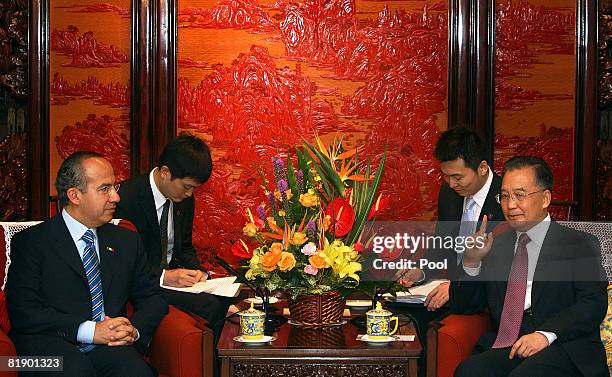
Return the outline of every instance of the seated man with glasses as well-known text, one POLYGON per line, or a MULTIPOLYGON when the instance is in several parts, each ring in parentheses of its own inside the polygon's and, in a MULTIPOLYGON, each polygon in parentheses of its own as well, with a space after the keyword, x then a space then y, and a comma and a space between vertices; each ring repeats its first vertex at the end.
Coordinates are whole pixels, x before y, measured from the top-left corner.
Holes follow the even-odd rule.
POLYGON ((145 248, 138 234, 108 223, 113 217, 119 197, 112 164, 95 152, 76 152, 68 157, 60 166, 55 184, 62 209, 61 213, 38 225, 17 233, 11 240, 11 260, 6 287, 7 306, 12 326, 11 335, 19 356, 63 356, 62 376, 152 376, 157 375, 141 357, 151 340, 155 329, 169 309, 147 264, 145 248), (128 320, 126 306, 129 299, 135 310, 128 320))
POLYGON ((476 234, 482 241, 474 248, 466 250, 458 278, 451 282, 450 293, 451 311, 461 314, 471 314, 489 308, 494 328, 480 338, 471 357, 461 363, 455 372, 456 377, 550 376, 601 377, 608 375, 604 350, 599 335, 599 326, 607 310, 607 280, 602 270, 599 244, 593 236, 561 226, 551 219, 547 210, 551 201, 553 181, 552 172, 544 160, 536 157, 514 157, 505 164, 500 194, 497 196, 510 230, 495 236, 485 233, 486 219, 476 234))

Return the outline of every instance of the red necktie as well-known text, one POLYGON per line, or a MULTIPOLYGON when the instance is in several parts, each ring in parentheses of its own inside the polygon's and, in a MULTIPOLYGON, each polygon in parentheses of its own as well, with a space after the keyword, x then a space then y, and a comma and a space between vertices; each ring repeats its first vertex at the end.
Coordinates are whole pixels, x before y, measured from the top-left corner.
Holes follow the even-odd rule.
POLYGON ((517 248, 514 256, 508 280, 504 303, 498 333, 493 348, 511 347, 518 338, 523 316, 527 283, 528 267, 528 257, 526 245, 531 241, 528 234, 524 233, 520 235, 517 248))

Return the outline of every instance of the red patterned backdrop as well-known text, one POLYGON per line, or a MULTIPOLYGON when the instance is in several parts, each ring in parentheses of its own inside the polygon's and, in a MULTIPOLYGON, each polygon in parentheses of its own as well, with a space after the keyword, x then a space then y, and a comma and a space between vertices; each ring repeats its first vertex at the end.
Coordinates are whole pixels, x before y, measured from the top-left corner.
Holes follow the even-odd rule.
POLYGON ((257 206, 261 200, 258 167, 269 175, 270 159, 300 144, 302 138, 311 139, 315 133, 325 137, 341 131, 349 145, 363 144, 367 146, 364 157, 376 163, 386 148, 387 160, 382 189, 392 198, 386 218, 401 219, 428 219, 434 217, 440 178, 432 154, 433 146, 440 131, 446 129, 448 9, 446 1, 410 1, 310 0, 294 2, 283 0, 179 0, 178 5, 178 131, 191 131, 203 137, 212 147, 215 164, 211 180, 198 191, 194 237, 206 263, 214 250, 229 258, 229 247, 240 235, 243 224, 241 208, 257 206))
MULTIPOLYGON (((496 4, 495 119, 495 168, 499 172, 508 158, 515 155, 537 155, 543 157, 551 166, 555 180, 553 199, 569 201, 573 200, 573 186, 575 86, 575 0, 498 0, 496 4)), ((555 208, 556 217, 566 216, 566 212, 555 208)))
POLYGON ((96 0, 55 0, 50 3, 50 160, 50 192, 54 193, 54 178, 62 160, 74 151, 84 149, 97 151, 109 159, 114 167, 117 180, 128 179, 130 172, 129 158, 130 152, 129 136, 130 132, 130 0, 110 0, 104 3, 96 0))

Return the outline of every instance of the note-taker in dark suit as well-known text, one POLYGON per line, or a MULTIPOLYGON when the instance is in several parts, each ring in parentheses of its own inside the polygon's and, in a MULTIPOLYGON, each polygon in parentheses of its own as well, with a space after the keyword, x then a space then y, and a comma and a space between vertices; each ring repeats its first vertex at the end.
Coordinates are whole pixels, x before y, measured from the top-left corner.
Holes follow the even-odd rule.
MULTIPOLYGON (((149 174, 141 175, 121 183, 121 194, 122 200, 118 203, 115 217, 129 220, 135 225, 142 237, 147 251, 147 257, 150 265, 156 273, 157 279, 161 276, 162 270, 160 263, 163 257, 161 244, 160 227, 156 212, 154 199, 149 180, 149 174)), ((182 268, 197 270, 204 270, 197 258, 195 249, 192 243, 192 232, 195 204, 194 197, 190 196, 180 202, 173 202, 173 216, 174 246, 172 252, 172 258, 169 264, 169 269, 182 268)), ((204 293, 197 294, 187 293, 163 289, 169 304, 176 305, 208 320, 213 329, 225 315, 227 311, 228 304, 226 299, 204 293)))
MULTIPOLYGON (((453 238, 459 236, 460 222, 462 218, 465 197, 458 195, 446 182, 440 188, 438 200, 438 220, 436 224, 436 235, 443 237, 449 236, 453 238)), ((495 195, 499 194, 501 185, 501 179, 497 174, 493 173, 493 178, 484 203, 478 218, 478 223, 475 229, 480 226, 484 215, 488 216, 488 227, 489 232, 497 222, 504 220, 504 216, 499 203, 495 200, 495 195)), ((440 261, 447 260, 448 272, 448 276, 438 276, 441 271, 426 271, 427 278, 433 278, 440 277, 451 278, 456 274, 457 259, 457 255, 454 249, 430 249, 424 258, 429 260, 440 261)))
MULTIPOLYGON (((149 263, 159 278, 161 274, 160 262, 163 256, 161 244, 160 229, 155 207, 153 195, 149 182, 149 175, 147 174, 121 182, 121 200, 117 205, 115 217, 129 220, 135 225, 144 242, 149 263)), ((190 196, 182 201, 173 203, 174 239, 174 247, 170 264, 170 268, 202 269, 192 242, 192 232, 195 204, 194 197, 190 196)))
MULTIPOLYGON (((607 310, 606 282, 602 275, 599 245, 592 237, 580 232, 563 227, 552 221, 544 239, 534 273, 530 309, 525 312, 519 336, 537 331, 556 333, 557 339, 548 347, 521 362, 528 363, 534 358, 545 357, 562 371, 561 362, 570 360, 583 376, 598 377, 608 376, 603 348, 599 335, 599 326, 607 310)), ((450 300, 453 312, 463 314, 480 312, 489 307, 494 329, 480 338, 476 348, 476 353, 490 350, 496 338, 503 309, 508 277, 512 263, 517 236, 516 232, 511 230, 495 237, 491 251, 483 261, 480 274, 476 277, 468 276, 462 269, 459 279, 451 283, 450 300)), ((504 363, 493 361, 491 363, 503 373, 504 363)), ((508 362, 507 351, 502 362, 508 362)), ((520 358, 515 355, 516 362, 520 362, 520 358)))
MULTIPOLYGON (((76 346, 77 332, 80 324, 92 318, 92 300, 82 260, 61 214, 43 223, 18 233, 13 238, 11 245, 11 262, 6 285, 7 304, 12 325, 11 336, 20 355, 63 355, 65 372, 74 366, 73 359, 86 357, 76 346)), ((159 322, 167 312, 167 305, 146 262, 143 245, 137 233, 108 224, 97 227, 97 232, 105 314, 110 317, 127 317, 127 302, 135 308, 130 320, 139 333, 139 338, 132 346, 142 353, 146 349, 159 322)), ((110 347, 98 345, 98 350, 104 348, 103 352, 90 351, 90 357, 121 357, 113 352, 126 347, 110 347)))

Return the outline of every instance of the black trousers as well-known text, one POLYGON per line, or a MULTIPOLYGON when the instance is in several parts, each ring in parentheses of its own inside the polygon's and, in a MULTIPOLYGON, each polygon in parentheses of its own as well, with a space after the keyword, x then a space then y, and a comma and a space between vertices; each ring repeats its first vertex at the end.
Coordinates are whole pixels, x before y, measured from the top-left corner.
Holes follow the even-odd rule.
POLYGON ((195 314, 207 320, 211 329, 218 335, 223 327, 223 322, 229 307, 235 299, 217 296, 205 293, 195 294, 166 289, 162 289, 166 298, 168 303, 195 314))
POLYGON ((34 376, 97 377, 152 377, 157 376, 157 372, 145 362, 142 355, 132 346, 125 346, 111 347, 100 345, 88 353, 83 353, 73 344, 55 336, 43 335, 11 335, 19 356, 63 356, 63 372, 20 372, 20 376, 34 376))
MULTIPOLYGON (((565 350, 554 342, 543 350, 527 358, 516 357, 509 359, 510 347, 495 349, 490 348, 495 341, 496 333, 490 332, 482 336, 474 350, 474 354, 459 365, 455 372, 454 377, 582 377, 581 373, 573 363, 565 350)), ((538 330, 534 327, 530 310, 524 312, 519 337, 538 330)))

